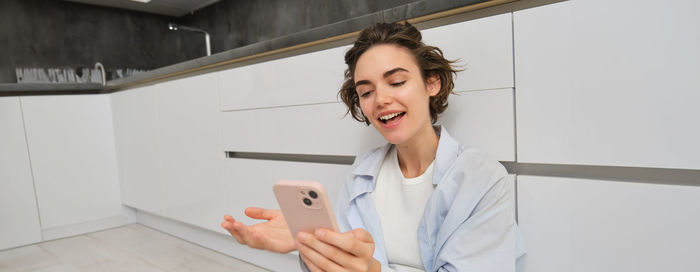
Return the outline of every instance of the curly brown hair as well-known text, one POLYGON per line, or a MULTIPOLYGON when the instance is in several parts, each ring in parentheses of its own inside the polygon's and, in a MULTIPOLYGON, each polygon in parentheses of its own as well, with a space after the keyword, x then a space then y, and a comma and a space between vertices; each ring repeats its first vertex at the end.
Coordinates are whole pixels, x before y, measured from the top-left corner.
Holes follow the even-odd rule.
POLYGON ((345 61, 348 67, 345 71, 345 80, 338 94, 348 108, 347 113, 351 114, 354 119, 368 125, 371 123, 362 112, 360 107, 359 98, 355 88, 354 73, 357 62, 361 55, 373 46, 383 44, 393 44, 409 49, 415 58, 424 80, 435 75, 440 76, 441 88, 437 95, 429 98, 431 123, 435 123, 438 119, 438 115, 444 111, 448 105, 447 98, 452 92, 454 86, 453 77, 458 71, 452 65, 454 61, 447 60, 440 49, 423 43, 421 32, 408 22, 396 22, 394 23, 378 23, 363 30, 351 49, 345 54, 345 61))

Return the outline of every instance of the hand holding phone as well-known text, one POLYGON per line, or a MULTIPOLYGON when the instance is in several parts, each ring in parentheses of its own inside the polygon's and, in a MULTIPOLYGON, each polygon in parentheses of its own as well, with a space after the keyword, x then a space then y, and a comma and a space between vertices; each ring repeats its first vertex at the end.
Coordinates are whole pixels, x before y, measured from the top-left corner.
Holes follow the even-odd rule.
POLYGON ((326 228, 334 231, 339 232, 327 194, 322 184, 314 181, 284 180, 280 180, 273 186, 273 190, 288 226, 292 236, 296 239, 298 231, 303 231, 309 233, 313 233, 316 228, 326 228))

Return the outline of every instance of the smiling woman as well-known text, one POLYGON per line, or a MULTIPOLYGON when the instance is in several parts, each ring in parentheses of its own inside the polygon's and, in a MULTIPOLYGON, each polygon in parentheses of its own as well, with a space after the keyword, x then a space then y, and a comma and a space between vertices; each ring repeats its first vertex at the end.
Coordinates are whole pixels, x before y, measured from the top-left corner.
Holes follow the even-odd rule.
MULTIPOLYGON (((430 117, 429 101, 440 92, 440 77, 431 74, 426 81, 423 77, 422 73, 409 49, 389 44, 375 46, 365 52, 357 61, 356 71, 353 76, 357 81, 355 91, 350 90, 346 91, 359 97, 359 105, 361 109, 364 121, 372 124, 383 136, 386 140, 393 144, 400 144, 409 141, 437 144, 437 137, 432 129, 430 117)), ((448 94, 452 90, 444 89, 448 94)), ((355 103, 349 107, 358 107, 355 103)))
MULTIPOLYGON (((454 88, 453 76, 457 71, 450 65, 454 62, 445 59, 442 52, 439 48, 422 44, 422 34, 414 27, 403 27, 399 24, 389 24, 381 23, 364 31, 362 35, 345 56, 345 61, 348 67, 345 75, 346 79, 339 93, 340 96, 347 106, 349 111, 356 120, 370 123, 362 114, 355 88, 370 82, 360 79, 356 83, 353 74, 356 70, 360 57, 373 46, 380 45, 393 45, 409 51, 411 61, 416 65, 421 79, 425 80, 429 77, 439 77, 440 93, 431 97, 430 102, 431 111, 430 116, 433 122, 437 121, 438 114, 442 113, 447 108, 447 98, 454 88), (388 36, 387 33, 394 33, 388 36)), ((408 71, 404 68, 398 67, 387 72, 387 76, 399 70, 408 71)))
POLYGON ((454 69, 438 48, 423 44, 420 31, 408 23, 380 23, 364 30, 345 57, 346 64, 345 81, 339 93, 349 112, 356 120, 372 125, 389 143, 357 157, 339 194, 335 210, 340 232, 318 229, 312 234, 300 232, 294 240, 289 234, 285 219, 278 210, 247 208, 245 215, 268 222, 246 226, 227 215, 222 224, 238 241, 251 247, 280 252, 299 250, 303 268, 313 271, 495 271, 515 271, 517 259, 524 255, 524 247, 515 219, 514 196, 503 166, 470 148, 463 147, 452 138, 444 127, 433 125, 447 106, 447 97, 452 93, 454 69))

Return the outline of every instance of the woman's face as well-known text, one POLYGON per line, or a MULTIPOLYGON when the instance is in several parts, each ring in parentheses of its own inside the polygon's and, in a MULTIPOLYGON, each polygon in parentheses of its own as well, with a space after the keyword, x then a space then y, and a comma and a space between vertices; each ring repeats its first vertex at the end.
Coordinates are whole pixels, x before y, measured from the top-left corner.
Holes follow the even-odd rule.
POLYGON ((373 46, 360 56, 355 66, 354 78, 362 112, 370 122, 383 136, 387 141, 393 144, 401 144, 411 139, 427 126, 432 131, 430 119, 429 104, 429 98, 437 94, 440 88, 439 77, 434 76, 425 81, 413 55, 408 49, 396 45, 385 44, 373 46))

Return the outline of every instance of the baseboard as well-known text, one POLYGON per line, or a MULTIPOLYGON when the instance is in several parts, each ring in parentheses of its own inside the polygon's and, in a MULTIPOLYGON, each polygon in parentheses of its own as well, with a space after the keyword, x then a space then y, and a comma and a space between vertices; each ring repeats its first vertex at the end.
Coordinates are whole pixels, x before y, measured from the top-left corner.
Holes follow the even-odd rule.
POLYGON ((123 207, 121 215, 118 215, 81 223, 42 229, 43 241, 48 241, 93 232, 121 226, 127 224, 136 222, 136 212, 133 208, 123 207))
POLYGON ((138 223, 174 236, 187 241, 238 259, 275 271, 300 271, 298 260, 298 254, 295 252, 288 254, 279 254, 260 250, 252 249, 246 246, 238 244, 231 236, 216 232, 192 225, 139 210, 136 210, 136 223, 138 223))

